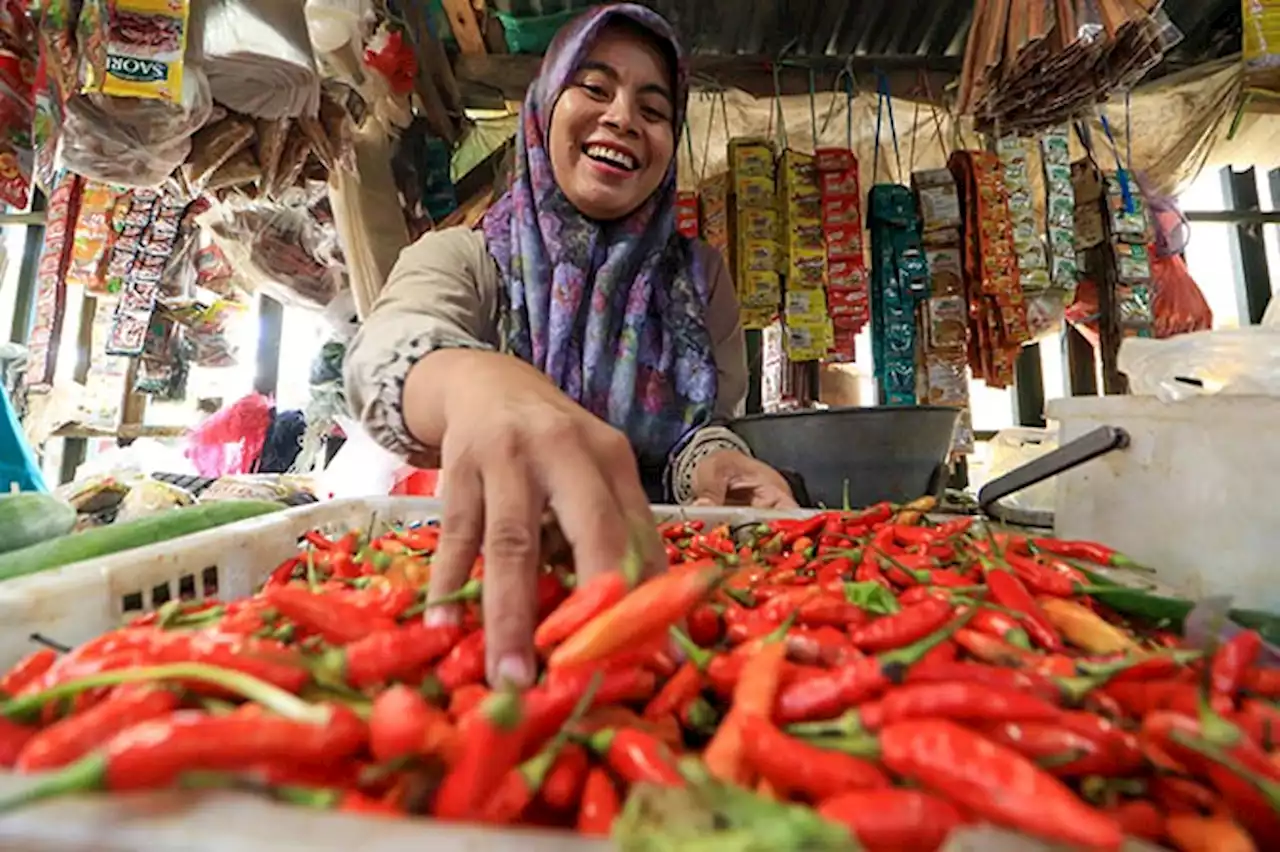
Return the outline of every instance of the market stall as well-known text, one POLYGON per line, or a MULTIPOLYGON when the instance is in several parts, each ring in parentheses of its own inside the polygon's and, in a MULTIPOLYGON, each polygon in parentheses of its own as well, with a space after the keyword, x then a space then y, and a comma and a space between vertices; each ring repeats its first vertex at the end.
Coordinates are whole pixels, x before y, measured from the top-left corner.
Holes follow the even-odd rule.
POLYGON ((398 495, 432 495, 438 476, 382 449, 349 415, 342 363, 402 249, 432 230, 475 225, 503 192, 522 99, 554 32, 590 3, 200 0, 177 4, 113 1, 12 6, 0 19, 6 50, 23 69, 0 85, 5 227, 28 227, 11 347, 0 350, 6 476, 28 493, 0 495, 0 762, 0 842, 28 848, 192 848, 479 846, 701 850, 1264 848, 1280 840, 1275 738, 1280 599, 1269 577, 1277 540, 1265 514, 1276 454, 1249 444, 1277 415, 1275 323, 1222 332, 1183 258, 1189 226, 1175 194, 1207 161, 1268 163, 1275 145, 1273 4, 1166 2, 833 4, 796 14, 756 1, 739 32, 722 24, 745 10, 719 3, 654 3, 693 48, 694 92, 677 147, 676 228, 719 251, 733 279, 750 370, 746 411, 728 427, 793 488, 799 513, 654 507, 668 571, 641 583, 628 568, 580 580, 554 521, 543 525, 535 685, 520 694, 486 685, 483 556, 454 598, 459 622, 428 626, 427 582, 438 557, 441 505, 398 495), (975 394, 1003 388, 1062 428, 1007 440, 1009 476, 976 493, 964 471, 994 436, 974 426, 975 394), (1035 401, 1026 353, 1059 335, 1071 347, 1074 400, 1035 401))

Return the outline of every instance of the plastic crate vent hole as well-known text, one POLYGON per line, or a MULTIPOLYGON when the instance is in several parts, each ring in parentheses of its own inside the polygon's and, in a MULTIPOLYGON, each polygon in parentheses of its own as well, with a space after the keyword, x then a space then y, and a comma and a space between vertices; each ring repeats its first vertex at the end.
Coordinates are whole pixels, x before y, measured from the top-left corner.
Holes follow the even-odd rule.
POLYGON ((143 596, 141 592, 134 592, 122 596, 121 603, 121 611, 126 614, 142 611, 144 607, 143 596))
POLYGON ((200 575, 203 592, 203 597, 216 597, 219 590, 219 586, 218 569, 216 565, 207 567, 202 570, 200 575))
POLYGON ((171 598, 169 584, 165 583, 153 587, 151 591, 151 600, 153 608, 157 608, 168 602, 171 598))

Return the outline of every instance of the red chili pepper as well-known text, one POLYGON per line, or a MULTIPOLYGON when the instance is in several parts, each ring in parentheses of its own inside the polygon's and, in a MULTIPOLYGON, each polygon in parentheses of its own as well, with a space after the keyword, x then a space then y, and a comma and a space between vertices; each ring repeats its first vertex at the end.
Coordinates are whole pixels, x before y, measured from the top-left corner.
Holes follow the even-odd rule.
POLYGON ((753 717, 769 719, 772 714, 782 680, 786 657, 786 642, 775 639, 765 643, 753 654, 734 691, 730 710, 703 752, 702 758, 707 770, 712 776, 728 782, 741 783, 751 780, 743 751, 746 722, 753 717))
POLYGON ((1034 593, 1057 597, 1070 598, 1076 596, 1079 591, 1078 584, 1070 577, 1041 564, 1033 558, 1016 554, 1008 554, 1003 558, 1021 581, 1034 593))
POLYGON ((1027 650, 1031 647, 1029 638, 1017 619, 1005 613, 985 607, 979 607, 970 622, 971 629, 993 636, 1015 647, 1027 650))
POLYGON ((888 777, 874 764, 852 756, 822 749, 782 733, 764 717, 751 717, 744 722, 743 741, 747 761, 753 771, 782 793, 799 793, 814 801, 821 801, 848 790, 891 786, 888 777))
POLYGON ((516 821, 537 796, 554 762, 557 752, 553 749, 544 751, 518 766, 507 771, 494 790, 490 791, 480 809, 478 821, 490 824, 508 824, 516 821))
POLYGON ((1032 760, 1052 774, 1061 777, 1080 777, 1090 775, 1100 775, 1108 777, 1122 777, 1141 769, 1143 761, 1140 751, 1124 752, 1113 750, 1106 744, 1082 735, 1055 722, 1009 721, 981 728, 982 733, 993 741, 1005 746, 1032 760))
POLYGON ((927 666, 916 665, 907 674, 907 683, 931 683, 960 682, 980 683, 989 686, 1026 692, 1048 701, 1058 701, 1061 697, 1061 689, 1049 678, 1032 672, 968 662, 954 662, 927 666))
POLYGON ((590 837, 608 837, 621 807, 617 791, 605 770, 601 768, 594 768, 588 773, 584 788, 576 826, 579 833, 590 837))
POLYGON ((1231 721, 1245 731, 1252 740, 1268 751, 1273 751, 1280 742, 1280 710, 1270 703, 1253 699, 1246 699, 1241 702, 1239 711, 1231 716, 1231 721))
POLYGON ((1196 685, 1178 680, 1160 681, 1114 682, 1107 684, 1098 691, 1117 703, 1126 714, 1139 719, 1159 710, 1169 710, 1191 716, 1198 714, 1199 696, 1196 685))
POLYGON ((1248 693, 1256 697, 1272 700, 1280 700, 1280 668, 1265 668, 1255 667, 1249 669, 1243 677, 1242 688, 1248 693))
POLYGON ((535 647, 541 652, 546 653, 581 629, 592 620, 626 597, 631 582, 626 574, 620 570, 598 575, 591 580, 575 589, 565 601, 540 623, 534 633, 535 647))
POLYGON ((0 696, 12 697, 50 670, 59 657, 51 648, 42 648, 31 653, 17 662, 0 680, 0 696))
POLYGON ((1116 567, 1131 567, 1136 564, 1129 558, 1108 547, 1094 542, 1061 540, 1049 538, 1037 538, 1032 540, 1033 545, 1040 550, 1062 557, 1090 562, 1097 565, 1116 567))
POLYGON ((725 626, 722 616, 722 608, 715 604, 703 604, 694 608, 689 617, 687 626, 689 635, 695 644, 705 648, 718 643, 724 634, 725 626))
POLYGON ((491 691, 485 686, 478 684, 461 687, 449 697, 448 715, 456 721, 466 717, 490 695, 491 691))
POLYGON ((611 769, 630 784, 649 783, 665 786, 684 786, 684 781, 675 767, 672 756, 665 745, 651 735, 632 728, 619 728, 598 731, 590 737, 590 747, 602 756, 611 769))
POLYGON ((844 825, 867 852, 934 852, 943 846, 951 832, 966 822, 959 810, 945 799, 923 791, 892 788, 849 791, 822 802, 817 811, 823 818, 844 825))
POLYGON ((487 795, 493 791, 507 772, 518 764, 524 743, 521 700, 517 694, 505 691, 492 694, 462 724, 460 735, 465 742, 458 760, 445 776, 437 793, 434 812, 438 818, 458 820, 477 817, 480 813, 487 795))
MULTIPOLYGON (((597 671, 587 666, 550 672, 543 683, 524 693, 523 756, 532 756, 546 740, 556 734, 570 719, 575 706, 594 681, 597 671)), ((626 702, 646 701, 652 696, 656 686, 656 677, 652 672, 631 668, 605 669, 600 675, 593 701, 593 707, 626 702)))
POLYGON ((895 614, 881 618, 871 623, 851 630, 849 636, 850 643, 863 650, 878 651, 893 650, 917 641, 943 626, 952 618, 954 610, 948 601, 930 599, 895 614))
POLYGON ((916 720, 888 726, 880 734, 881 759, 889 770, 921 783, 996 824, 1024 831, 1040 837, 1077 844, 1092 849, 1118 850, 1124 841, 1122 832, 1114 820, 1086 805, 1058 780, 1040 770, 1022 756, 956 724, 941 720, 916 720))
POLYGON ((568 811, 579 803, 590 767, 589 757, 585 749, 575 743, 568 743, 561 749, 541 786, 540 797, 548 806, 561 811, 568 811))
POLYGON ((1046 650, 1059 653, 1064 650, 1062 639, 1021 581, 1012 573, 1001 569, 989 568, 985 573, 986 582, 997 603, 1023 616, 1023 625, 1033 641, 1046 650))
POLYGON ((0 716, 0 768, 8 769, 14 767, 20 756, 32 738, 39 733, 39 729, 33 726, 23 725, 0 716))
MULTIPOLYGON (((904 668, 916 665, 929 651, 952 636, 964 623, 965 615, 907 647, 873 658, 862 658, 830 670, 818 670, 803 677, 793 677, 781 686, 774 710, 774 718, 782 724, 833 718, 849 707, 857 705, 878 695, 891 684, 902 680, 904 668)), ((714 680, 709 669, 709 678, 714 680)))
POLYGON ((335 645, 346 645, 378 632, 395 629, 396 625, 392 619, 368 613, 335 595, 318 595, 301 586, 290 585, 274 587, 264 590, 265 599, 286 617, 308 630, 319 634, 328 642, 335 645))
POLYGON ((322 663, 333 675, 358 688, 363 688, 407 676, 447 654, 461 639, 464 634, 463 628, 451 625, 433 626, 429 627, 420 621, 367 636, 327 655, 322 663))
POLYGON ((413 756, 440 755, 449 766, 457 760, 462 743, 454 726, 445 712, 427 702, 419 693, 404 685, 394 685, 382 691, 375 697, 369 722, 370 736, 370 750, 376 761, 387 762, 413 756))
POLYGON ((956 641, 966 652, 975 658, 991 665, 1014 667, 1034 667, 1041 659, 1038 654, 1012 645, 987 633, 980 633, 974 630, 965 629, 956 633, 956 641))
POLYGON ((1262 648, 1262 639, 1256 631, 1245 629, 1222 644, 1214 655, 1211 665, 1211 685, 1215 710, 1219 712, 1228 712, 1234 705, 1234 701, 1248 671, 1255 663, 1262 648))
POLYGON ((15 765, 22 772, 36 772, 62 767, 83 757, 118 733, 142 721, 169 715, 179 704, 177 693, 147 684, 119 686, 108 698, 81 713, 66 718, 42 730, 28 741, 15 765))
POLYGON ((1157 807, 1150 802, 1141 800, 1130 800, 1107 809, 1107 813, 1120 825, 1126 836, 1134 837, 1156 844, 1163 842, 1166 836, 1165 817, 1157 807))
POLYGON ((32 802, 60 795, 98 789, 122 791, 160 788, 171 785, 182 773, 201 770, 244 770, 268 760, 322 766, 340 762, 356 753, 366 742, 366 727, 351 711, 332 705, 329 721, 323 724, 300 722, 260 712, 211 715, 196 711, 182 711, 138 723, 111 738, 101 750, 42 778, 15 796, 21 802, 32 802))
POLYGON ((277 568, 273 570, 264 584, 264 588, 269 588, 287 585, 293 580, 296 570, 303 562, 300 557, 292 557, 283 561, 277 568))
POLYGON ((714 561, 702 561, 677 567, 640 585, 619 602, 593 618, 554 651, 548 660, 551 667, 565 667, 594 662, 637 642, 642 642, 666 631, 689 614, 721 576, 721 570, 714 561))
POLYGON ((800 538, 813 538, 820 535, 828 520, 828 515, 821 513, 782 530, 782 542, 784 546, 791 546, 800 538))
POLYGON ((702 675, 695 664, 686 661, 680 668, 675 675, 666 682, 646 707, 643 716, 650 719, 659 719, 668 715, 676 714, 699 695, 703 686, 702 675))
POLYGON ((397 535, 397 539, 412 549, 418 551, 434 552, 438 545, 440 532, 438 527, 422 526, 400 531, 397 535))
POLYGON ((459 642, 436 667, 434 675, 446 691, 451 692, 464 685, 483 682, 485 675, 485 636, 483 631, 476 631, 459 642))

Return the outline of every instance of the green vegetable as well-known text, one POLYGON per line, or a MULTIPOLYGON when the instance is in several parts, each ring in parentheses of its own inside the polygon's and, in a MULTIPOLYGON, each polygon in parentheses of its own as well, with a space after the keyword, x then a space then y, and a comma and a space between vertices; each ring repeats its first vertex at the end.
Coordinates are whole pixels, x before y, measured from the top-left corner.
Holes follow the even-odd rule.
POLYGON ((268 501, 236 500, 181 508, 129 522, 96 528, 27 547, 4 555, 0 560, 0 581, 61 567, 86 560, 110 555, 155 543, 169 540, 283 509, 283 504, 268 501))
POLYGON ((41 493, 18 493, 0 495, 0 553, 7 553, 66 535, 74 528, 77 516, 75 509, 66 503, 50 495, 41 493))
POLYGON ((771 801, 746 790, 710 779, 698 759, 681 760, 680 769, 688 785, 684 788, 637 786, 629 795, 625 809, 613 826, 613 840, 622 852, 857 852, 859 845, 845 828, 825 820, 809 807, 771 801))
POLYGON ((846 582, 843 587, 846 600, 850 603, 869 613, 880 615, 890 615, 899 611, 900 607, 894 594, 879 583, 872 581, 865 582, 846 582))

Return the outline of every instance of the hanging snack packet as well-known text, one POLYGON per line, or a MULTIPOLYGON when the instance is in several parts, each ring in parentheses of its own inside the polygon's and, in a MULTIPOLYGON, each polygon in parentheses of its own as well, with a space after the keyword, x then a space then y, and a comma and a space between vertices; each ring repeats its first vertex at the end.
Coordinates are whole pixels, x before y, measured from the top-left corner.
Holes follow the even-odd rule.
POLYGON ((24 6, 16 0, 3 0, 0 4, 0 74, 0 201, 17 209, 25 209, 30 200, 34 169, 35 152, 32 136, 34 121, 34 91, 36 59, 35 32, 24 6))
POLYGON ((86 0, 81 17, 82 50, 86 53, 83 92, 144 99, 154 99, 177 102, 181 99, 189 9, 186 0, 86 0))

